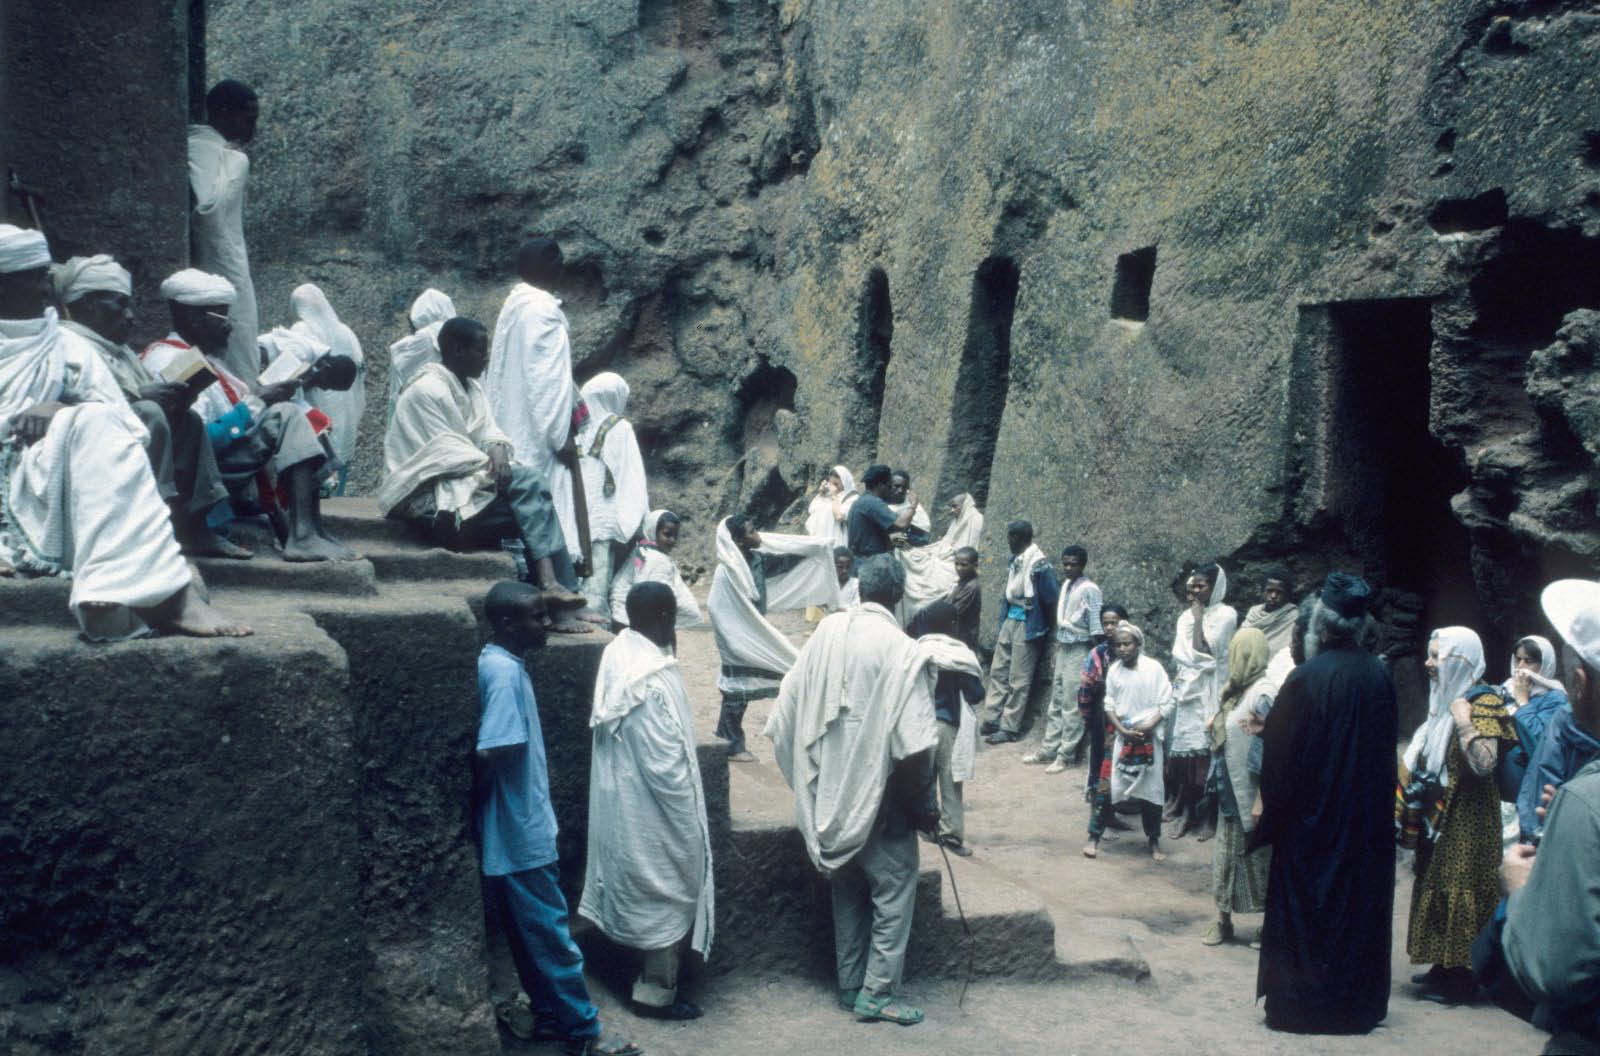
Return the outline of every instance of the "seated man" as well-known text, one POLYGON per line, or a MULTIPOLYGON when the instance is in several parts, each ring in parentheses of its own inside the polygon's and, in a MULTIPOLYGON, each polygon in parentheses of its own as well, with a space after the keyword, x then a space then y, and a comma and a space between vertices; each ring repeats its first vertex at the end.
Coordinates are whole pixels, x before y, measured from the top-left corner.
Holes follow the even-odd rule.
POLYGON ((124 638, 155 631, 206 637, 248 635, 251 629, 227 619, 203 601, 180 552, 143 448, 145 431, 128 408, 116 382, 93 348, 60 328, 55 310, 45 307, 49 253, 43 234, 0 224, 0 458, 5 485, 0 495, 0 575, 12 575, 17 568, 47 574, 72 573, 70 604, 86 638, 124 638))
POLYGON ((584 597, 574 591, 576 579, 547 483, 534 469, 512 461, 511 443, 495 422, 479 380, 488 361, 488 334, 480 322, 457 316, 439 330, 441 363, 426 363, 417 369, 399 398, 385 440, 385 479, 376 496, 384 515, 417 523, 442 545, 453 548, 494 545, 503 538, 520 537, 530 563, 530 577, 552 606, 569 610, 551 628, 560 633, 586 633, 590 628, 570 614, 584 605, 584 597))
POLYGON ((247 559, 254 555, 218 535, 207 523, 207 511, 228 497, 203 419, 192 407, 198 391, 178 383, 166 381, 148 369, 127 342, 133 325, 131 274, 108 255, 75 257, 50 269, 56 295, 68 317, 62 328, 80 337, 95 349, 150 436, 145 446, 161 497, 169 504, 174 532, 185 555, 247 559))
MULTIPOLYGON (((348 560, 357 555, 325 530, 320 517, 319 479, 330 455, 302 410, 292 402, 302 382, 329 387, 337 382, 310 376, 253 390, 224 366, 222 359, 232 327, 227 314, 236 297, 229 280, 187 268, 167 278, 160 288, 170 307, 175 332, 145 348, 141 358, 146 368, 159 374, 192 347, 199 350, 218 380, 197 394, 195 406, 207 423, 221 476, 231 494, 238 495, 267 468, 287 494, 287 525, 277 523, 285 561, 348 560)), ((262 506, 270 512, 276 506, 273 487, 257 486, 262 506)))

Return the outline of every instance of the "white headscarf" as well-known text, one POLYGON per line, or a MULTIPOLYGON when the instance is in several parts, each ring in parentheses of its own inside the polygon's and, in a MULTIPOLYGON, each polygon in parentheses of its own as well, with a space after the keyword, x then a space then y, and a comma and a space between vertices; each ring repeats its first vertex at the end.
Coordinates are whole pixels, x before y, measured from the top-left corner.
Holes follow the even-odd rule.
POLYGON ((956 496, 951 502, 959 506, 959 511, 947 528, 939 545, 944 554, 952 555, 955 550, 967 547, 975 547, 981 535, 984 522, 984 517, 970 494, 963 493, 956 496))
MULTIPOLYGON (((1564 690, 1563 684, 1555 677, 1558 664, 1558 657, 1554 646, 1548 639, 1537 635, 1529 635, 1518 639, 1518 647, 1524 641, 1531 641, 1537 646, 1541 657, 1538 671, 1530 673, 1532 682, 1546 691, 1555 690, 1564 690)), ((1508 693, 1512 692, 1513 679, 1517 666, 1515 648, 1508 667, 1509 675, 1501 687, 1508 693)))
POLYGON ((179 270, 162 282, 160 289, 161 294, 166 300, 192 306, 233 305, 237 300, 237 292, 234 286, 228 279, 193 268, 179 270))
POLYGON ((409 320, 414 330, 419 331, 435 323, 442 323, 456 316, 456 309, 451 298, 437 289, 427 288, 414 301, 409 312, 409 320))
POLYGON ((291 305, 299 319, 291 329, 329 347, 331 354, 349 357, 357 365, 356 377, 348 390, 311 390, 306 394, 312 403, 330 417, 332 424, 331 444, 338 459, 348 467, 354 456, 357 433, 365 407, 365 382, 364 357, 360 343, 353 331, 341 321, 323 292, 316 285, 308 283, 298 286, 291 294, 291 305))
POLYGON ((642 540, 652 546, 656 545, 656 538, 659 524, 663 516, 671 512, 665 509, 658 509, 648 512, 642 526, 642 540))
POLYGON ((839 477, 841 484, 841 489, 838 496, 841 501, 850 496, 859 494, 855 480, 851 472, 846 466, 836 464, 831 471, 839 477))
POLYGON ((445 322, 456 316, 456 309, 450 297, 435 289, 429 288, 417 297, 410 308, 409 319, 415 331, 390 345, 388 377, 389 399, 388 415, 392 419, 400 394, 408 380, 426 363, 440 362, 439 334, 445 322))
POLYGON ((1454 724, 1449 708, 1455 700, 1464 697, 1468 690, 1482 678, 1486 667, 1481 640, 1470 628, 1455 626, 1436 629, 1429 638, 1430 651, 1437 645, 1437 676, 1430 684, 1428 716, 1415 732, 1403 756, 1406 767, 1414 773, 1427 774, 1441 784, 1447 782, 1446 760, 1454 724))
POLYGON ((63 304, 70 304, 89 292, 108 291, 132 296, 131 274, 109 255, 98 254, 90 257, 73 257, 64 263, 52 266, 50 274, 58 300, 63 304))
POLYGON ((39 231, 21 228, 8 224, 0 224, 0 273, 13 273, 48 266, 51 262, 48 244, 43 234, 39 231))

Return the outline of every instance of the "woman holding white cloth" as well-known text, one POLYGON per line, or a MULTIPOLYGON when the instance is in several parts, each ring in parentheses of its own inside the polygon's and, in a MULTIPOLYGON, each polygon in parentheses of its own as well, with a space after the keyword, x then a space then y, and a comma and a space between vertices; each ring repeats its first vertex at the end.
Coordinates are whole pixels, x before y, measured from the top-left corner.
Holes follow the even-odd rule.
MULTIPOLYGON (((1116 731, 1111 779, 1111 796, 1113 804, 1137 800, 1152 859, 1159 862, 1166 858, 1160 847, 1161 812, 1164 795, 1162 739, 1158 728, 1173 712, 1173 686, 1161 664, 1142 654, 1144 635, 1140 628, 1126 620, 1118 624, 1113 639, 1116 658, 1106 673, 1105 716, 1116 731)), ((1098 837, 1083 849, 1085 857, 1097 857, 1098 837)))

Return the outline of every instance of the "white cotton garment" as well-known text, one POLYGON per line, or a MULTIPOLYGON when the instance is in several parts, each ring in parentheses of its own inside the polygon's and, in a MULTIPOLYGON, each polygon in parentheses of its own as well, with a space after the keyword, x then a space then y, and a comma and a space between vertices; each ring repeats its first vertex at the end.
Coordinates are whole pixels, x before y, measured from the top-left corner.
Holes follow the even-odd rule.
MULTIPOLYGON (((556 454, 569 438, 575 396, 567 322, 558 300, 548 292, 521 282, 511 290, 496 320, 490 351, 490 360, 483 382, 495 416, 510 436, 516 459, 551 481, 556 454)), ((569 523, 563 520, 563 530, 570 540, 576 536, 569 523)))
MULTIPOLYGON (((725 669, 719 676, 719 690, 735 693, 775 688, 794 662, 798 651, 784 634, 773 627, 756 607, 757 589, 750 565, 732 539, 725 520, 717 527, 717 565, 706 605, 723 668, 750 668, 767 674, 729 675, 725 669)), ((802 555, 805 559, 786 572, 767 576, 768 612, 786 611, 812 605, 839 609, 841 601, 830 541, 763 531, 761 553, 777 555, 802 555)))
POLYGON ((342 322, 319 287, 308 283, 297 287, 291 294, 291 304, 298 318, 290 330, 328 347, 329 354, 349 357, 357 365, 356 377, 350 389, 343 391, 308 388, 304 394, 311 404, 331 419, 331 444, 336 458, 348 468, 354 458, 359 429, 366 402, 366 368, 361 344, 351 328, 342 322))
POLYGON ((233 328, 223 360, 233 374, 253 386, 260 370, 256 342, 260 326, 243 227, 244 203, 250 163, 246 154, 223 139, 222 135, 209 125, 190 125, 188 144, 189 183, 195 202, 191 216, 191 229, 194 267, 226 278, 236 290, 237 298, 229 312, 233 328))
POLYGON ((1033 574, 1038 564, 1046 560, 1044 554, 1036 544, 1030 543, 1021 553, 1013 556, 1009 564, 1005 594, 1006 602, 1020 604, 1034 597, 1035 589, 1033 574))
POLYGON ((417 297, 408 314, 414 332, 389 345, 387 418, 392 419, 397 402, 406 382, 424 363, 440 361, 439 333, 444 323, 458 314, 452 300, 442 292, 429 288, 417 297))
POLYGON ((841 489, 837 497, 843 520, 834 515, 834 496, 815 495, 810 501, 805 522, 806 535, 830 538, 835 546, 847 546, 847 524, 849 510, 860 494, 850 470, 842 465, 832 466, 832 472, 840 477, 841 489))
MULTIPOLYGON (((917 639, 938 671, 970 675, 982 679, 983 671, 976 655, 966 644, 950 636, 939 634, 928 634, 917 639)), ((959 719, 957 736, 952 749, 950 766, 952 779, 958 783, 968 781, 974 776, 979 724, 973 708, 963 699, 958 699, 959 719)))
POLYGON ((894 552, 906 572, 905 592, 899 610, 903 622, 907 622, 916 611, 928 604, 946 597, 959 581, 954 566, 954 555, 958 549, 976 546, 983 528, 983 516, 969 495, 964 493, 952 500, 961 507, 940 540, 927 547, 899 549, 894 552))
POLYGON ((877 816, 893 764, 936 746, 938 735, 932 700, 937 671, 933 659, 935 649, 907 636, 889 610, 867 601, 858 608, 825 616, 786 676, 764 732, 773 743, 777 762, 795 797, 795 818, 813 864, 827 876, 847 864, 865 845, 877 816))
POLYGON ((401 398, 385 438, 385 478, 375 497, 385 516, 396 514, 407 499, 423 485, 431 485, 435 509, 465 519, 487 507, 497 494, 487 452, 490 445, 509 442, 496 424, 485 393, 475 378, 463 382, 442 364, 430 363, 418 369, 401 398))
POLYGON ((708 955, 713 938, 714 886, 710 837, 690 706, 677 660, 642 634, 625 628, 603 653, 596 682, 590 720, 593 741, 589 793, 586 876, 578 911, 616 942, 641 950, 663 949, 689 935, 691 949, 708 955))
POLYGON ((647 480, 643 460, 632 425, 625 417, 630 392, 626 381, 618 374, 606 372, 593 377, 580 389, 590 415, 574 439, 583 473, 592 541, 627 542, 639 532, 649 508, 647 480))
POLYGON ((1438 647, 1437 677, 1430 682, 1428 715, 1415 732, 1403 756, 1404 766, 1414 774, 1426 775, 1442 785, 1448 783, 1446 760, 1454 729, 1454 721, 1450 711, 1451 703, 1466 695, 1467 691, 1483 677, 1486 667, 1481 640, 1470 628, 1456 626, 1436 629, 1430 637, 1430 648, 1438 647))
MULTIPOLYGON (((1159 663, 1141 653, 1135 668, 1129 668, 1121 659, 1113 657, 1106 674, 1105 708, 1125 726, 1143 726, 1159 715, 1164 718, 1173 712, 1173 685, 1159 663)), ((1112 750, 1111 798, 1115 804, 1135 799, 1159 805, 1164 803, 1164 757, 1160 723, 1147 736, 1153 743, 1154 756, 1149 765, 1126 769, 1121 763, 1121 754, 1126 740, 1121 733, 1117 733, 1112 750)))
POLYGON ((675 627, 680 628, 699 626, 704 620, 695 597, 683 580, 673 559, 656 546, 658 527, 666 510, 653 510, 646 517, 641 541, 622 563, 613 576, 610 599, 611 617, 617 623, 627 627, 626 599, 633 586, 643 582, 661 582, 672 587, 677 606, 675 627))
POLYGON ((5 430, 16 413, 47 399, 72 402, 54 415, 44 438, 24 448, 13 441, 0 446, 5 471, 3 556, 21 569, 48 573, 71 572, 73 583, 69 604, 86 636, 96 639, 130 638, 149 631, 133 609, 152 607, 187 587, 191 576, 172 532, 168 508, 161 499, 143 446, 148 437, 95 348, 61 329, 52 309, 42 319, 22 321, 0 320, 0 432, 5 430), (88 603, 111 607, 89 611, 88 603))
POLYGON ((1237 627, 1237 611, 1224 603, 1227 585, 1226 572, 1219 567, 1210 602, 1203 612, 1202 631, 1211 653, 1200 653, 1192 647, 1193 613, 1187 607, 1178 618, 1172 652, 1175 669, 1173 683, 1175 705, 1169 743, 1165 746, 1171 753, 1191 753, 1210 749, 1206 729, 1220 705, 1222 691, 1228 680, 1227 652, 1237 627))

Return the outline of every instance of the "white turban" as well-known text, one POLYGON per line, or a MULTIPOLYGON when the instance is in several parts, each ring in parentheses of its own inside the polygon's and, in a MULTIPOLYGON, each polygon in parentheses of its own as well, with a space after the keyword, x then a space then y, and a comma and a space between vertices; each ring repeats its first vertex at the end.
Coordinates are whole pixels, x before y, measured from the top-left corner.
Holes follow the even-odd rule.
POLYGON ((109 255, 99 254, 88 257, 72 257, 65 263, 52 266, 50 273, 58 299, 64 304, 70 304, 88 293, 96 291, 108 291, 132 296, 131 274, 109 255))
POLYGON ((231 282, 225 278, 189 267, 170 276, 161 284, 160 291, 164 299, 191 306, 232 305, 237 301, 237 293, 231 282))
POLYGON ((48 266, 51 262, 48 245, 44 235, 39 231, 21 228, 7 224, 0 224, 0 273, 14 273, 48 266))
POLYGON ((424 327, 436 322, 441 323, 456 316, 456 310, 449 296, 433 288, 428 288, 416 298, 411 307, 409 317, 413 330, 420 330, 424 327))

